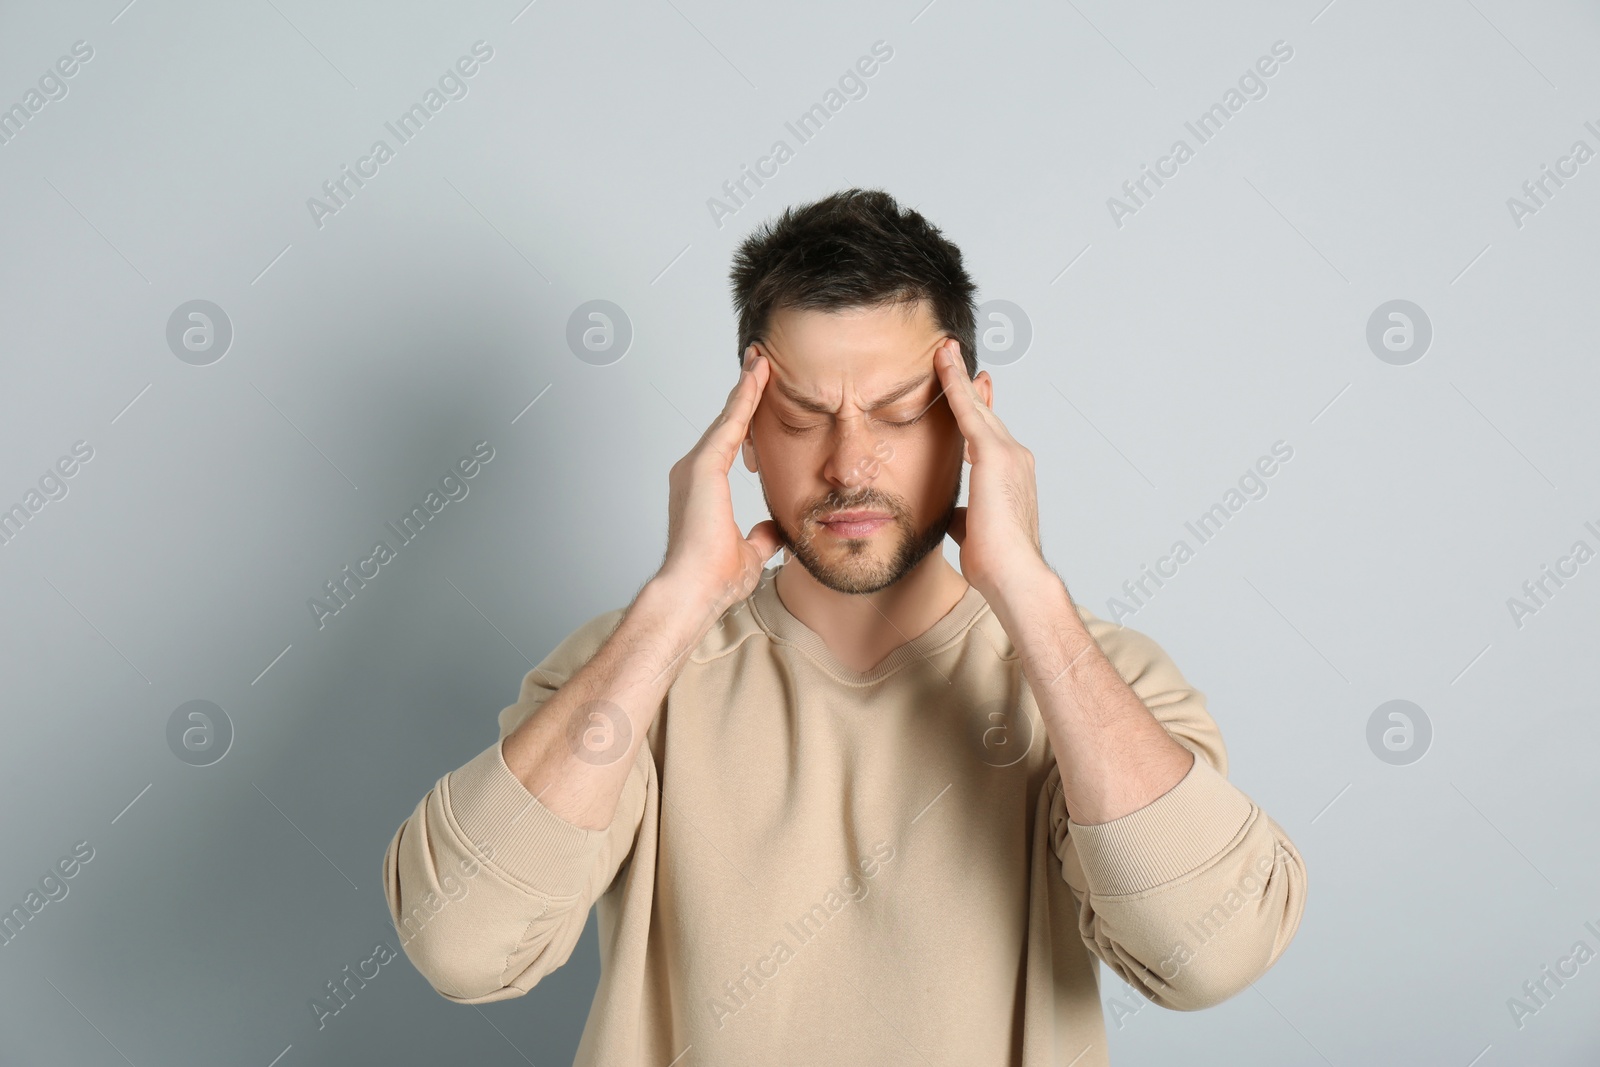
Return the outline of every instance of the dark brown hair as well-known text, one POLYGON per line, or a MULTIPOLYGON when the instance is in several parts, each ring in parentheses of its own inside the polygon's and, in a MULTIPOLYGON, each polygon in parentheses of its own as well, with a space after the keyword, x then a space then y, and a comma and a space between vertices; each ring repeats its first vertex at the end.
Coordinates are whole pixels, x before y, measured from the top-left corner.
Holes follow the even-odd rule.
POLYGON ((941 231, 915 210, 901 208, 886 191, 857 189, 841 191, 813 203, 787 208, 778 219, 762 224, 735 249, 730 277, 739 331, 738 363, 749 344, 765 340, 773 312, 782 309, 834 311, 927 301, 936 325, 959 342, 969 378, 978 372, 975 340, 976 286, 963 268, 960 249, 942 236, 941 231))

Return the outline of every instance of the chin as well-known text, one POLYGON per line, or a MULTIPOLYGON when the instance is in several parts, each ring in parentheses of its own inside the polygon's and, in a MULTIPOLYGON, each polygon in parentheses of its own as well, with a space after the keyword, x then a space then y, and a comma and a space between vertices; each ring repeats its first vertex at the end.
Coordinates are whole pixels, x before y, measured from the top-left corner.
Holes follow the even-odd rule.
POLYGON ((873 594, 896 583, 904 575, 892 572, 886 567, 876 567, 864 569, 852 568, 824 567, 819 570, 807 565, 807 569, 819 583, 836 592, 853 595, 873 594))
POLYGON ((874 593, 900 582, 927 554, 929 549, 902 527, 897 527, 897 539, 891 542, 886 529, 872 538, 859 541, 839 541, 837 546, 823 555, 816 551, 817 539, 808 539, 801 543, 787 546, 794 557, 820 584, 836 592, 853 595, 874 593))

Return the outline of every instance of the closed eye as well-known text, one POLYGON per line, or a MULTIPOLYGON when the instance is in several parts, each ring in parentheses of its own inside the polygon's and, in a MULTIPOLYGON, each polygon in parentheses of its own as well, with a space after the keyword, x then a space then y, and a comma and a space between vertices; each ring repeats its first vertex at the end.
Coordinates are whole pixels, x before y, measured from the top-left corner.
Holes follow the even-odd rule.
MULTIPOLYGON (((928 410, 924 409, 922 413, 910 419, 901 421, 889 420, 878 420, 885 424, 899 428, 907 427, 920 422, 928 410)), ((802 434, 819 428, 815 426, 798 427, 792 426, 781 419, 777 419, 779 426, 786 432, 792 434, 802 434)))

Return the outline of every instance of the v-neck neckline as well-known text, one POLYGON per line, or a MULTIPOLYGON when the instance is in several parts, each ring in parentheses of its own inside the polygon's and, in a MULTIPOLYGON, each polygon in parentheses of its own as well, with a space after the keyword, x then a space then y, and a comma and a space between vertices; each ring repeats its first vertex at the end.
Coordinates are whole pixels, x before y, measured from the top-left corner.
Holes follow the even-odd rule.
POLYGON ((981 594, 970 584, 957 604, 921 635, 896 647, 868 672, 858 671, 842 662, 819 635, 789 611, 779 596, 776 587, 776 577, 779 567, 765 569, 761 580, 750 599, 752 610, 759 625, 773 637, 805 653, 839 681, 855 686, 869 685, 885 679, 909 664, 925 661, 929 655, 966 630, 987 605, 981 594))

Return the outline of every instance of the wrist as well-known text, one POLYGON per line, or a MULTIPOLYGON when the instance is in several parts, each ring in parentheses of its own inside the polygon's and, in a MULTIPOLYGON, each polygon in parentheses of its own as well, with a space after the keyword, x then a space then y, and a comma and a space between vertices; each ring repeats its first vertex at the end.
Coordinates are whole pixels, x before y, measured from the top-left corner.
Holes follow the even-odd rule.
POLYGON ((1087 635, 1082 618, 1065 585, 1052 570, 1008 584, 990 603, 991 609, 1018 646, 1019 651, 1026 653, 1036 651, 1032 647, 1045 633, 1059 637, 1080 632, 1087 635))
POLYGON ((659 572, 643 586, 629 610, 659 621, 667 630, 693 642, 704 634, 728 606, 701 582, 693 582, 674 575, 659 572))
POLYGON ((1066 588, 1059 575, 1042 560, 1020 565, 994 579, 992 583, 995 600, 1006 605, 1021 607, 1034 604, 1049 603, 1054 604, 1066 596, 1066 588))

